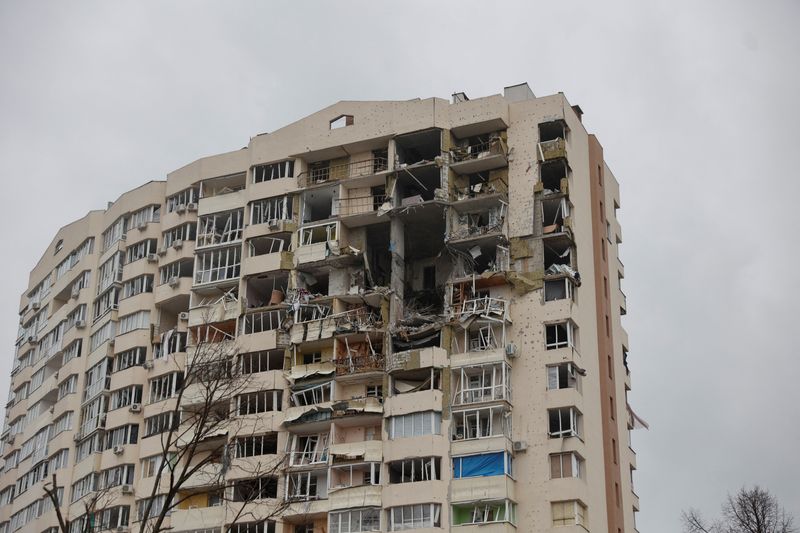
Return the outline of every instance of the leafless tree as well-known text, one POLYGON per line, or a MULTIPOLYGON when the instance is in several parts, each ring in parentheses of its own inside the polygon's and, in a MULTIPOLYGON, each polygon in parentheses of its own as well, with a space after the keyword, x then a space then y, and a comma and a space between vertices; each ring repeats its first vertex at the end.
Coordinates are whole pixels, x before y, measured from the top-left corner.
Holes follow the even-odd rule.
MULTIPOLYGON (((236 439, 258 434, 253 424, 247 424, 238 414, 237 397, 252 391, 251 375, 243 371, 233 333, 206 323, 190 329, 192 344, 186 355, 185 364, 175 363, 173 370, 182 382, 175 395, 165 402, 161 417, 159 455, 150 458, 154 465, 152 486, 145 495, 137 491, 135 507, 130 510, 130 523, 140 533, 158 533, 179 528, 169 525, 168 517, 189 498, 204 491, 197 486, 210 488, 226 508, 226 533, 238 523, 253 521, 261 522, 279 515, 288 505, 277 493, 279 474, 284 469, 285 457, 272 455, 236 462, 236 439), (238 479, 269 480, 268 492, 275 493, 271 506, 250 504, 265 497, 264 482, 239 482, 235 486, 228 479, 233 472, 238 479)), ((61 533, 90 533, 104 527, 99 514, 108 504, 109 491, 99 491, 86 496, 85 514, 74 519, 82 520, 82 527, 70 527, 70 522, 60 510, 57 480, 54 476, 45 493, 56 509, 61 533)), ((165 346, 156 346, 155 350, 165 350, 165 346)))
POLYGON ((711 521, 704 518, 697 509, 690 509, 682 513, 683 528, 685 533, 792 533, 798 531, 794 526, 793 517, 785 512, 775 497, 767 490, 755 485, 752 489, 742 488, 733 496, 729 495, 722 506, 722 514, 719 519, 711 521))

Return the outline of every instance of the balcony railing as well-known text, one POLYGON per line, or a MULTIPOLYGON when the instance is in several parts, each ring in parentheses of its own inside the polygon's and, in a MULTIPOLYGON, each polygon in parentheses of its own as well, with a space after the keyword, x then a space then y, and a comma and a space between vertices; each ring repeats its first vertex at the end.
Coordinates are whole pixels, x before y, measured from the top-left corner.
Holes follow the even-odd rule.
POLYGON ((541 161, 547 161, 566 157, 566 146, 564 138, 557 138, 555 139, 538 143, 537 148, 539 159, 541 161))
POLYGON ((385 368, 385 358, 381 353, 374 355, 367 355, 343 358, 334 360, 336 367, 336 376, 376 371, 383 371, 385 368))
POLYGON ((374 212, 389 199, 387 195, 369 195, 371 196, 353 197, 341 199, 336 202, 337 211, 340 216, 346 216, 374 212))
POLYGON ((451 150, 454 163, 478 159, 495 155, 506 155, 506 149, 502 140, 498 137, 487 141, 471 145, 457 147, 451 150))
POLYGON ((309 184, 315 184, 333 180, 345 179, 355 177, 366 176, 387 170, 388 168, 388 159, 384 157, 378 157, 370 159, 310 169, 306 174, 306 179, 309 184))
POLYGON ((484 315, 499 319, 506 318, 507 312, 507 304, 506 300, 488 297, 465 300, 462 304, 451 307, 451 313, 458 318, 465 318, 472 315, 484 315))

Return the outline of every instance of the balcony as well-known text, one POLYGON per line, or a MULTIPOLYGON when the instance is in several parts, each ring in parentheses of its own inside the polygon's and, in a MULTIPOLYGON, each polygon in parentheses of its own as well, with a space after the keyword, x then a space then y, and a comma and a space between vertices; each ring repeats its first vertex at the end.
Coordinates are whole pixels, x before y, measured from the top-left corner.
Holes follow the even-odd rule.
POLYGON ((212 507, 208 507, 189 509, 173 509, 170 519, 171 524, 174 524, 173 529, 185 531, 198 531, 211 529, 221 527, 225 520, 225 506, 216 506, 212 507))
POLYGON ((452 161, 449 167, 458 174, 469 174, 488 171, 507 166, 508 162, 507 156, 508 150, 505 140, 496 134, 487 139, 456 147, 450 150, 452 161))
POLYGON ((290 270, 293 266, 293 254, 289 251, 281 251, 281 252, 258 254, 253 253, 244 259, 242 266, 242 276, 245 277, 263 273, 272 272, 279 270, 290 270))
POLYGON ((420 349, 393 353, 387 360, 386 369, 389 373, 400 370, 411 370, 432 367, 441 368, 447 366, 448 354, 446 350, 440 347, 428 347, 420 349))
POLYGON ((385 357, 381 354, 376 354, 372 355, 362 355, 333 360, 336 367, 336 376, 339 377, 350 375, 374 372, 383 372, 385 368, 385 357))
POLYGON ((499 500, 508 499, 515 500, 515 483, 513 479, 506 475, 495 475, 491 476, 484 476, 453 479, 451 483, 451 500, 454 502, 470 502, 478 500, 499 500))
POLYGON ((388 170, 388 159, 385 157, 374 157, 374 158, 344 163, 337 163, 331 164, 333 161, 324 161, 310 164, 307 172, 300 174, 299 178, 301 187, 340 180, 370 176, 388 170))
POLYGON ((380 507, 382 503, 381 493, 382 489, 380 485, 360 485, 338 490, 329 494, 330 509, 335 510, 362 507, 366 506, 373 507, 380 507))

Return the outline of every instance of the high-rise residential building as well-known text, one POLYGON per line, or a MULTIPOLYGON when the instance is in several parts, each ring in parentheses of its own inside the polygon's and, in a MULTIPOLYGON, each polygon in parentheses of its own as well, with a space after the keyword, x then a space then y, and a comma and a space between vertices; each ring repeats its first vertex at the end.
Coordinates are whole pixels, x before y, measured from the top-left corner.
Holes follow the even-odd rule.
POLYGON ((582 111, 559 94, 537 98, 525 83, 491 96, 340 102, 274 132, 255 136, 240 150, 206 157, 121 195, 117 200, 60 229, 32 272, 20 305, 20 323, 2 440, 0 532, 58 533, 56 510, 45 492, 55 478, 61 513, 70 532, 169 528, 174 533, 344 533, 409 530, 478 533, 565 531, 634 532, 638 500, 631 481, 636 462, 628 437, 637 420, 628 404, 627 334, 620 323, 627 307, 621 286, 619 186, 604 160, 602 145, 582 124, 582 111), (206 462, 170 493, 171 472, 202 459, 206 462), (195 422, 204 405, 216 425, 195 441, 195 422), (206 381, 223 377, 211 400, 201 392, 206 381), (170 511, 158 528, 151 523, 165 505, 170 511))

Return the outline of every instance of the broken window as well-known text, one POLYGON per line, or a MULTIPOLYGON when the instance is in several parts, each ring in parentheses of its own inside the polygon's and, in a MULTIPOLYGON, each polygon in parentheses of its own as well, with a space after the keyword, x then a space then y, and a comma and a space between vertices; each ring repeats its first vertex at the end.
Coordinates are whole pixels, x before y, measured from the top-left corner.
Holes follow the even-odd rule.
POLYGON ((564 363, 547 367, 548 383, 547 390, 554 390, 568 388, 573 388, 580 389, 580 370, 572 363, 564 363))
POLYGON ((413 165, 422 162, 433 162, 436 157, 441 156, 441 130, 437 129, 430 129, 424 131, 400 135, 395 138, 396 156, 400 165, 413 165))
POLYGON ((338 187, 330 186, 332 187, 317 188, 304 192, 301 197, 302 215, 301 219, 303 223, 315 222, 330 219, 338 214, 338 187))
POLYGON ((248 240, 247 242, 249 257, 253 257, 287 251, 291 249, 289 238, 262 237, 259 237, 248 240))
POLYGON ((172 397, 180 391, 183 385, 184 372, 174 372, 149 380, 149 386, 150 394, 149 399, 150 403, 155 403, 172 397))
POLYGON ((200 198, 205 198, 223 195, 239 191, 245 189, 246 179, 246 173, 236 174, 209 179, 202 182, 200 186, 200 198))
POLYGON ((368 485, 381 485, 380 477, 381 463, 376 462, 363 463, 331 466, 330 471, 330 485, 331 489, 338 489, 368 485))
POLYGON ((546 196, 562 192, 562 180, 568 178, 569 174, 569 168, 565 160, 558 160, 556 161, 542 163, 540 167, 540 178, 542 183, 544 195, 546 196))
POLYGON ((195 187, 191 187, 178 192, 168 197, 167 196, 166 209, 168 213, 176 211, 181 212, 190 204, 196 203, 199 197, 199 188, 195 187))
POLYGON ((331 401, 333 390, 333 380, 322 383, 315 383, 303 385, 296 385, 292 387, 290 395, 291 406, 309 406, 331 401))
POLYGON ((293 215, 292 208, 292 200, 290 196, 286 195, 258 200, 250 204, 250 223, 254 225, 261 224, 275 225, 282 220, 292 220, 293 215))
POLYGON ((404 394, 414 392, 428 390, 441 390, 441 369, 433 368, 426 369, 412 370, 393 373, 391 377, 392 391, 392 395, 404 394))
POLYGON ((277 433, 267 433, 267 434, 236 438, 234 441, 234 453, 236 458, 252 457, 277 453, 277 433))
POLYGON ((180 277, 191 277, 193 269, 193 259, 183 259, 185 260, 176 261, 164 266, 159 269, 159 284, 161 285, 169 283, 172 284, 177 284, 180 277))
POLYGON ((289 177, 293 177, 294 173, 294 160, 286 160, 279 162, 256 166, 253 169, 253 183, 259 183, 289 177))
POLYGON ((102 233, 102 250, 103 252, 109 249, 114 244, 123 238, 128 228, 127 223, 128 220, 126 216, 121 216, 106 230, 102 233))
POLYGON ((566 198, 562 197, 553 199, 546 199, 541 202, 542 218, 542 231, 544 235, 561 232, 564 231, 564 222, 566 218, 570 216, 570 204, 566 198))
POLYGON ((410 413, 405 415, 393 416, 388 419, 388 431, 390 439, 406 438, 425 435, 440 434, 441 420, 441 413, 433 411, 424 411, 422 412, 410 413))
POLYGON ((441 457, 423 457, 390 462, 388 466, 390 479, 389 483, 404 483, 435 480, 441 479, 441 457))
POLYGON ((573 249, 572 244, 569 238, 562 235, 561 238, 557 236, 543 241, 544 245, 544 266, 547 274, 563 271, 572 271, 573 259, 573 249))
POLYGON ((238 209, 227 212, 201 216, 198 224, 197 247, 211 246, 216 245, 234 242, 241 240, 244 223, 243 218, 243 209, 238 209))
POLYGON ((470 440, 502 435, 511 438, 511 420, 510 413, 506 407, 488 407, 484 408, 453 412, 452 440, 470 440))
POLYGON ((277 497, 277 491, 278 481, 277 477, 269 476, 247 480, 238 480, 233 483, 233 502, 245 502, 258 499, 273 499, 277 497))
POLYGON ((122 262, 123 256, 122 252, 116 252, 100 266, 98 273, 98 285, 96 293, 98 295, 104 291, 113 283, 121 282, 122 277, 122 262))
POLYGON ((249 313, 244 316, 242 324, 242 334, 252 334, 279 329, 286 317, 286 311, 282 309, 253 313, 249 313))
POLYGON ((277 411, 281 411, 282 407, 282 390, 267 390, 244 394, 237 396, 237 413, 240 415, 246 415, 277 411))
POLYGON ((126 265, 147 257, 151 254, 155 254, 157 251, 157 243, 156 239, 147 239, 128 246, 126 250, 126 265))
POLYGON ((291 435, 289 443, 289 466, 299 466, 324 463, 328 462, 328 445, 329 437, 328 432, 314 435, 291 435))
POLYGON ((127 281, 123 284, 122 293, 122 299, 145 293, 149 293, 153 291, 153 275, 142 275, 127 281))
POLYGON ((187 343, 187 332, 179 332, 174 329, 170 329, 161 333, 158 342, 153 349, 153 359, 160 359, 176 353, 181 353, 186 351, 187 343))
POLYGON ((241 258, 241 247, 228 248, 200 253, 196 254, 195 284, 202 284, 233 279, 238 278, 240 274, 241 258))
POLYGON ((561 407, 563 408, 548 409, 549 431, 550 438, 575 437, 580 437, 581 414, 575 407, 561 407))
POLYGON ((551 280, 545 280, 544 285, 544 291, 545 301, 553 301, 567 299, 574 300, 574 294, 575 290, 574 283, 571 278, 565 277, 561 279, 551 280))
POLYGON ((583 460, 576 452, 567 452, 563 453, 550 454, 550 473, 551 479, 566 478, 573 477, 578 478, 582 477, 583 464, 583 460))
POLYGON ((119 298, 119 289, 116 287, 112 287, 96 299, 93 305, 93 317, 95 321, 109 312, 117 309, 119 298))
POLYGON ((158 222, 160 219, 160 205, 151 205, 134 212, 130 217, 129 228, 135 228, 144 229, 149 222, 158 222))
POLYGON ((300 246, 326 242, 337 241, 338 229, 338 222, 329 223, 310 227, 305 227, 300 230, 300 246))
POLYGON ((569 130, 564 120, 555 120, 548 122, 541 123, 538 125, 539 131, 539 143, 551 141, 558 139, 566 139, 569 130))
POLYGON ((452 521, 453 525, 459 525, 482 524, 500 522, 509 522, 513 524, 516 522, 516 503, 509 500, 500 500, 502 501, 484 502, 479 502, 463 504, 453 504, 452 509, 452 521))
POLYGON ((545 325, 546 343, 547 350, 569 347, 575 348, 577 344, 576 342, 577 328, 570 320, 565 322, 545 325))
POLYGON ((513 471, 512 465, 513 459, 509 452, 492 452, 452 458, 453 470, 453 479, 506 475, 513 476, 513 471))
POLYGON ((450 151, 454 163, 478 159, 482 159, 494 155, 505 155, 507 151, 505 140, 505 132, 496 131, 488 134, 478 135, 464 139, 456 140, 454 145, 450 151))
POLYGON ((510 365, 503 363, 489 364, 473 367, 463 367, 455 370, 453 378, 454 382, 453 405, 465 404, 510 399, 510 387, 509 383, 510 365))
POLYGON ((325 496, 325 487, 326 483, 325 474, 318 472, 291 472, 287 475, 286 492, 286 497, 287 501, 308 501, 317 499, 325 496))

